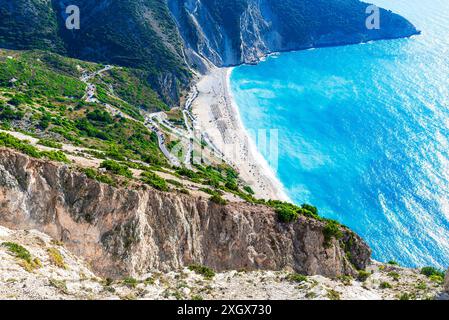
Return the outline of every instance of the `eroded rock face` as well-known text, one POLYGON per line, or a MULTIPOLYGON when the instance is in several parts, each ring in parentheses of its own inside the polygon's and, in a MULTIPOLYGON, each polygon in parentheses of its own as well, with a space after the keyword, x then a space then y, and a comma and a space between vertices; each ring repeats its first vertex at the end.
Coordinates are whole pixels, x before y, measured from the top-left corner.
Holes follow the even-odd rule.
POLYGON ((296 224, 282 224, 276 221, 276 216, 271 208, 242 203, 219 206, 204 199, 173 193, 164 193, 151 190, 138 190, 118 189, 87 178, 84 174, 74 171, 67 166, 33 159, 10 150, 0 149, 0 224, 13 229, 36 229, 64 242, 72 252, 85 258, 101 276, 118 277, 127 274, 141 274, 151 270, 169 271, 194 263, 203 264, 218 270, 260 269, 269 270, 291 269, 304 274, 318 274, 332 277, 344 274, 354 274, 357 269, 363 269, 370 260, 370 249, 359 237, 348 230, 344 230, 344 238, 325 247, 323 234, 324 222, 302 217, 296 224))
POLYGON ((323 2, 310 0, 228 0, 225 5, 220 0, 167 0, 168 6, 177 24, 186 48, 191 48, 199 55, 206 58, 217 66, 226 66, 244 63, 257 63, 263 57, 272 52, 298 50, 316 47, 335 45, 353 44, 371 40, 395 38, 414 35, 418 32, 412 24, 401 17, 389 11, 381 9, 380 14, 382 18, 382 28, 370 30, 365 27, 367 4, 359 1, 352 0, 323 2))

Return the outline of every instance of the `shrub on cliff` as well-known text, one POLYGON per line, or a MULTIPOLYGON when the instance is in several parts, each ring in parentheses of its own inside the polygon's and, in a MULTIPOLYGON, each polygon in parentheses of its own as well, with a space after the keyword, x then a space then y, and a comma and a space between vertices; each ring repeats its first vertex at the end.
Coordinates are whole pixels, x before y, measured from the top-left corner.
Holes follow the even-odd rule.
POLYGON ((36 259, 33 259, 30 253, 27 249, 20 245, 16 243, 12 242, 5 242, 1 244, 3 245, 2 246, 8 249, 9 253, 13 255, 18 259, 19 259, 21 265, 26 271, 31 272, 35 269, 39 268, 41 267, 41 263, 39 259, 35 258, 36 259))
POLYGON ((225 185, 226 188, 232 191, 238 191, 239 189, 238 185, 235 180, 230 180, 226 182, 225 185))
POLYGON ((201 275, 205 278, 207 279, 211 279, 215 276, 215 272, 212 269, 205 266, 199 265, 192 265, 188 267, 190 271, 192 271, 196 273, 197 274, 201 275))
POLYGON ((70 161, 65 154, 61 151, 42 151, 41 154, 44 157, 50 160, 60 162, 66 163, 70 163, 70 161))
POLYGON ((421 270, 421 274, 425 275, 426 276, 431 280, 438 283, 442 283, 444 282, 445 274, 444 272, 433 267, 423 267, 421 270))
POLYGON ((14 110, 9 106, 0 105, 0 120, 4 121, 7 120, 19 120, 23 118, 24 116, 24 112, 20 111, 16 111, 14 110))
POLYGON ((302 204, 301 207, 301 213, 306 216, 308 216, 314 218, 319 218, 318 211, 318 209, 314 206, 307 204, 302 204))
POLYGON ((98 172, 94 169, 90 168, 85 168, 81 171, 84 172, 88 178, 113 186, 116 186, 116 184, 114 180, 110 177, 107 175, 103 175, 98 172))
POLYGON ((294 273, 287 276, 287 280, 291 282, 302 283, 307 281, 307 276, 301 274, 295 273, 294 273))
POLYGON ((336 221, 332 220, 327 220, 326 225, 323 230, 324 239, 325 241, 325 245, 328 246, 330 245, 332 239, 336 239, 337 240, 343 237, 343 233, 340 229, 340 225, 336 221))
POLYGON ((132 178, 132 173, 127 166, 122 165, 119 163, 115 161, 111 160, 106 160, 101 163, 100 167, 105 169, 115 174, 123 176, 128 178, 132 178))
POLYGON ((62 162, 66 163, 70 163, 70 161, 62 151, 40 151, 35 147, 27 142, 16 138, 9 134, 4 133, 0 133, 0 147, 5 147, 14 149, 19 151, 34 158, 45 158, 54 161, 62 162))
POLYGON ((181 176, 186 177, 192 179, 198 179, 199 177, 199 175, 195 172, 192 170, 188 169, 184 167, 179 169, 175 172, 181 176))
POLYGON ((251 195, 254 195, 255 193, 251 187, 249 186, 244 186, 243 189, 244 191, 251 195))
POLYGON ((287 206, 283 206, 276 209, 276 213, 278 217, 279 220, 284 223, 289 223, 294 222, 298 219, 299 215, 295 210, 287 206))
POLYGON ((167 184, 166 180, 160 177, 153 173, 148 172, 144 172, 140 175, 142 176, 142 181, 147 184, 156 189, 161 191, 168 192, 169 190, 168 184, 167 184))
POLYGON ((318 210, 316 207, 306 204, 304 204, 300 207, 296 205, 290 203, 277 200, 270 200, 264 204, 274 208, 275 208, 279 218, 283 222, 291 222, 296 221, 299 216, 301 215, 315 219, 322 220, 318 214, 318 210))
POLYGON ((62 149, 63 145, 60 143, 53 140, 47 139, 40 139, 38 143, 40 145, 56 149, 62 149))
POLYGON ((227 203, 227 201, 219 195, 217 194, 213 195, 210 199, 210 201, 211 201, 217 204, 222 205, 226 205, 227 203))
POLYGON ((41 158, 42 156, 38 150, 38 149, 31 145, 21 140, 16 138, 9 134, 0 132, 0 146, 11 148, 15 149, 35 158, 41 158))
POLYGON ((371 272, 369 272, 365 270, 359 270, 358 273, 357 280, 361 281, 362 282, 366 281, 369 277, 370 275, 371 277, 371 272))

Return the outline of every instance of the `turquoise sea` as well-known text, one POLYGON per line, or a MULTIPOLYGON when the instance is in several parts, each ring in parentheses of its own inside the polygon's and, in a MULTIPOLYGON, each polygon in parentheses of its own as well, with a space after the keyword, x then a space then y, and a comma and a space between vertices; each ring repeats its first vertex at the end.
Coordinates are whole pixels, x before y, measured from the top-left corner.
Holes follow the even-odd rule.
POLYGON ((276 173, 292 200, 299 204, 306 202, 316 205, 324 216, 335 219, 348 226, 364 237, 373 250, 373 258, 382 261, 394 260, 406 266, 419 266, 430 265, 447 268, 449 264, 449 0, 376 0, 376 4, 400 14, 416 25, 423 34, 407 39, 381 41, 364 44, 287 53, 272 56, 256 66, 245 65, 235 68, 231 76, 231 89, 245 127, 249 130, 279 129, 279 161, 276 173))

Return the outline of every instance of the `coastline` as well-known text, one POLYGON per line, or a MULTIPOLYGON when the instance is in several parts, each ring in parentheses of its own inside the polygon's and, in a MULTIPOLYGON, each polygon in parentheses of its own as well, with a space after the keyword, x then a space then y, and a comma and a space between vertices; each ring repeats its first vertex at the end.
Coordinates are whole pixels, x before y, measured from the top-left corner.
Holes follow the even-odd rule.
POLYGON ((361 44, 377 41, 407 38, 422 34, 419 29, 406 35, 387 37, 358 42, 348 41, 329 43, 319 43, 294 49, 280 50, 266 53, 255 62, 246 62, 226 67, 212 67, 206 75, 202 75, 196 82, 195 88, 198 92, 196 97, 191 103, 191 110, 197 121, 195 129, 206 134, 207 139, 212 143, 213 148, 221 153, 223 158, 239 170, 240 176, 253 190, 257 198, 287 201, 292 202, 283 185, 264 157, 258 150, 256 145, 244 125, 238 108, 230 90, 230 77, 233 69, 242 64, 257 64, 271 56, 283 53, 307 50, 314 50, 320 48, 346 46, 361 44), (218 118, 212 110, 214 104, 214 109, 218 110, 218 118), (227 135, 221 132, 226 131, 227 135))
POLYGON ((213 68, 205 75, 200 78, 196 85, 199 94, 192 104, 192 112, 197 120, 196 129, 206 134, 208 138, 223 155, 225 160, 239 170, 241 179, 252 188, 257 198, 287 201, 291 201, 286 193, 282 184, 276 176, 266 160, 258 150, 255 143, 248 133, 242 122, 239 111, 230 91, 230 77, 233 67, 228 68, 213 68))

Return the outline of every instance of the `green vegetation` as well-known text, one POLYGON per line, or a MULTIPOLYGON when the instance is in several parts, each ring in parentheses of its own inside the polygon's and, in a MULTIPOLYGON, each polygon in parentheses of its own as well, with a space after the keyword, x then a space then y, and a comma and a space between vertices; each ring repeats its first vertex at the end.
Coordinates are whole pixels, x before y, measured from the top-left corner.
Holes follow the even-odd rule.
POLYGON ((15 149, 32 157, 37 158, 41 158, 42 154, 38 151, 38 149, 28 143, 24 142, 21 140, 16 138, 11 135, 6 133, 0 132, 0 146, 15 149))
POLYGON ((152 112, 163 110, 168 110, 168 106, 163 102, 160 99, 158 95, 151 87, 147 80, 148 75, 145 71, 127 68, 122 68, 120 69, 112 69, 101 79, 106 85, 111 85, 115 94, 121 99, 129 104, 146 110, 152 112))
POLYGON ((326 225, 323 230, 324 239, 325 243, 325 246, 329 246, 331 243, 332 239, 340 240, 343 236, 339 223, 333 220, 327 220, 326 225))
POLYGON ((3 242, 2 246, 7 248, 10 253, 18 259, 20 260, 21 264, 21 265, 26 271, 31 272, 35 269, 41 267, 41 263, 38 258, 33 259, 30 253, 27 249, 20 245, 16 243, 12 242, 3 242))
POLYGON ((84 172, 88 178, 113 186, 116 186, 115 180, 110 177, 111 176, 100 174, 97 170, 90 168, 84 168, 83 167, 82 172, 84 172))
POLYGON ((106 160, 101 163, 100 168, 103 168, 117 175, 119 175, 128 178, 132 178, 132 173, 127 166, 121 164, 113 160, 106 160))
POLYGON ((158 176, 154 173, 147 172, 143 172, 141 175, 141 180, 145 183, 160 191, 168 192, 169 190, 166 180, 158 176))
POLYGON ((249 186, 244 186, 243 189, 244 191, 251 195, 254 195, 255 193, 251 187, 249 186))
POLYGON ((288 206, 284 206, 280 207, 275 209, 277 210, 275 210, 279 220, 284 223, 289 223, 294 222, 298 219, 299 215, 296 211, 288 206))
POLYGON ((50 285, 56 288, 62 292, 63 293, 68 294, 68 291, 66 281, 62 280, 50 279, 49 282, 50 285))
POLYGON ((442 271, 433 267, 423 267, 421 270, 421 274, 425 275, 425 276, 429 277, 433 275, 435 275, 439 276, 443 278, 445 277, 445 273, 442 271))
POLYGON ((359 270, 358 273, 357 280, 363 282, 367 280, 371 275, 371 272, 369 272, 365 270, 359 270))
POLYGON ((400 274, 398 272, 392 271, 387 274, 387 275, 393 279, 393 280, 398 281, 399 281, 400 277, 400 274))
POLYGON ((224 193, 218 190, 213 190, 209 188, 200 188, 199 190, 204 192, 210 195, 215 196, 213 195, 222 196, 223 194, 224 193))
POLYGON ((55 248, 49 248, 47 251, 48 254, 50 259, 50 262, 54 265, 58 267, 63 269, 67 269, 67 267, 64 261, 64 259, 60 252, 55 248))
MULTIPOLYGON (((26 104, 29 105, 38 98, 55 101, 59 98, 71 97, 78 99, 83 98, 85 86, 80 80, 75 78, 63 70, 54 68, 54 65, 45 63, 56 56, 48 53, 43 56, 41 52, 30 52, 24 52, 12 59, 4 59, 0 54, 0 87, 6 87, 16 93, 14 97, 9 102, 11 105, 18 106, 26 104), (11 79, 18 80, 13 84, 11 84, 11 79), (44 56, 47 58, 45 61, 44 56)), ((60 58, 66 61, 68 59, 60 58)))
POLYGON ((426 276, 432 281, 440 284, 444 283, 445 276, 445 272, 437 269, 433 267, 423 267, 421 270, 421 274, 425 275, 426 276))
POLYGON ((183 187, 185 186, 180 182, 172 179, 167 179, 166 182, 174 186, 182 188, 183 187))
POLYGON ((194 272, 197 274, 201 275, 206 279, 212 279, 215 275, 215 271, 210 268, 205 266, 199 265, 190 265, 188 268, 189 270, 194 272))
POLYGON ((41 154, 41 156, 48 159, 48 160, 60 162, 69 163, 71 162, 67 157, 64 152, 60 151, 43 151, 39 153, 41 154))
POLYGON ((5 147, 14 149, 35 158, 45 158, 49 160, 67 163, 71 163, 70 162, 64 153, 60 151, 40 151, 35 147, 26 142, 16 138, 11 135, 6 133, 0 132, 0 147, 5 147))
POLYGON ((392 287, 393 286, 389 283, 387 282, 381 282, 379 287, 382 289, 391 289, 392 287))
POLYGON ((407 293, 403 293, 399 295, 398 299, 401 300, 415 300, 416 298, 414 294, 407 293))
POLYGON ((387 264, 392 265, 398 266, 399 265, 396 261, 392 260, 390 260, 390 262, 389 260, 387 264))
POLYGON ((319 217, 317 208, 306 204, 301 205, 300 207, 289 203, 276 200, 271 200, 267 202, 263 202, 258 201, 258 203, 262 203, 274 208, 281 222, 295 222, 300 215, 313 218, 318 220, 322 219, 319 217))
POLYGON ((239 189, 237 182, 234 180, 228 180, 230 181, 226 181, 225 185, 225 189, 226 188, 232 191, 238 191, 239 189))
POLYGON ((224 199, 224 198, 217 194, 214 195, 210 197, 210 201, 219 205, 225 205, 227 204, 227 200, 224 199))
POLYGON ((352 280, 353 280, 352 276, 348 275, 342 275, 337 278, 346 286, 350 286, 352 284, 352 280))
POLYGON ((11 253, 17 258, 24 260, 31 263, 32 257, 30 253, 27 249, 20 245, 16 243, 10 242, 5 242, 1 244, 3 245, 2 246, 6 247, 10 253, 11 253))
MULTIPOLYGON (((117 70, 123 77, 112 78, 105 74, 101 81, 108 81, 107 86, 105 83, 97 84, 98 95, 104 94, 108 103, 113 107, 123 111, 138 120, 126 119, 119 116, 113 117, 101 103, 88 103, 83 100, 86 85, 79 79, 83 72, 79 67, 90 72, 100 70, 104 66, 63 57, 58 55, 39 51, 17 52, 0 49, 0 125, 6 129, 19 131, 22 123, 41 140, 42 144, 51 147, 60 147, 59 143, 68 143, 105 152, 109 158, 121 161, 128 159, 139 160, 152 165, 167 165, 167 161, 158 148, 157 136, 143 125, 140 113, 142 106, 114 97, 113 93, 101 91, 104 86, 120 87, 127 86, 134 91, 137 86, 119 82, 129 80, 127 74, 134 71, 126 68, 117 70), (48 137, 58 140, 58 145, 53 144, 48 137), (12 86, 11 79, 17 79, 12 86)), ((144 98, 148 109, 157 110, 165 106, 148 86, 144 98), (153 100, 146 100, 152 91, 153 100)))
POLYGON ((425 282, 423 281, 419 281, 417 285, 416 286, 417 289, 422 290, 426 290, 427 288, 427 286, 425 282))
POLYGON ((300 274, 294 273, 287 276, 288 281, 298 283, 306 282, 307 280, 307 276, 300 274))
POLYGON ((332 289, 328 289, 327 296, 329 300, 340 300, 341 298, 341 294, 338 292, 332 289))
POLYGON ((139 281, 134 278, 130 277, 125 277, 127 278, 123 279, 122 283, 127 286, 131 288, 135 288, 139 283, 139 281))
POLYGON ((176 170, 176 174, 180 176, 188 179, 193 182, 208 185, 215 189, 219 189, 236 194, 236 195, 241 196, 248 198, 248 195, 240 191, 238 187, 238 173, 233 169, 229 166, 224 164, 217 166, 207 166, 195 165, 196 172, 192 170, 185 168, 180 168, 176 170))
POLYGON ((62 144, 52 140, 48 139, 40 139, 38 142, 38 144, 44 146, 56 149, 62 149, 63 145, 62 144))
MULTIPOLYGON (((24 111, 22 111, 18 110, 18 107, 14 107, 7 105, 1 105, 0 103, 0 121, 4 122, 9 121, 16 120, 20 120, 24 118, 24 111)), ((16 104, 14 101, 15 97, 7 102, 12 105, 16 104)))

